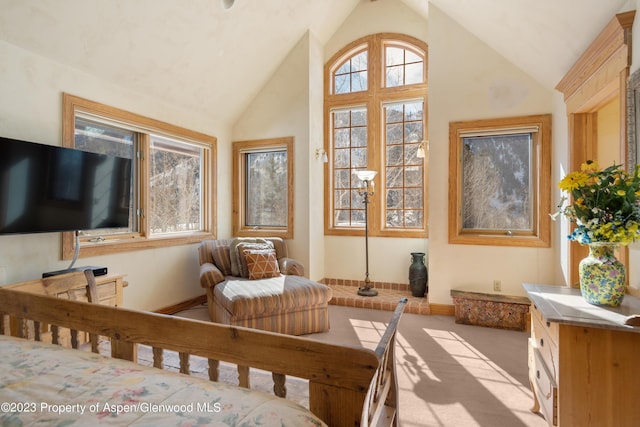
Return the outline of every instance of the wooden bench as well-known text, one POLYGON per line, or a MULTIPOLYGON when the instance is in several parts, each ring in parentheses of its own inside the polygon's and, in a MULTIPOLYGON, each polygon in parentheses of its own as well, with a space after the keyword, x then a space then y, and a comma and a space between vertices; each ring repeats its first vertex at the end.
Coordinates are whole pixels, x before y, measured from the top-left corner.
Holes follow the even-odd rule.
POLYGON ((530 331, 530 322, 529 309, 531 302, 527 297, 515 296, 494 293, 490 293, 452 289, 451 294, 454 304, 456 323, 522 331, 530 331))

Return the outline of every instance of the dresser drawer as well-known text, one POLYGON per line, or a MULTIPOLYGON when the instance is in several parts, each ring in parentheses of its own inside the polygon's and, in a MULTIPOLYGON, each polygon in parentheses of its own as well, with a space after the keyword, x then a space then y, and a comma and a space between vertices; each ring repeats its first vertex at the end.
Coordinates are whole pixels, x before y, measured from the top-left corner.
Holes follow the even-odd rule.
POLYGON ((559 327, 558 323, 546 321, 540 312, 535 305, 531 305, 531 312, 532 322, 537 321, 540 327, 539 329, 547 334, 549 339, 553 341, 556 347, 558 346, 559 332, 559 327))
POLYGON ((549 424, 553 426, 558 425, 558 391, 557 384, 552 373, 546 364, 542 355, 536 346, 533 338, 529 338, 529 377, 532 384, 534 394, 540 410, 549 424))
POLYGON ((555 381, 558 381, 558 347, 555 341, 550 334, 548 329, 537 319, 534 318, 531 326, 531 337, 533 341, 533 344, 542 359, 549 370, 552 377, 555 381))

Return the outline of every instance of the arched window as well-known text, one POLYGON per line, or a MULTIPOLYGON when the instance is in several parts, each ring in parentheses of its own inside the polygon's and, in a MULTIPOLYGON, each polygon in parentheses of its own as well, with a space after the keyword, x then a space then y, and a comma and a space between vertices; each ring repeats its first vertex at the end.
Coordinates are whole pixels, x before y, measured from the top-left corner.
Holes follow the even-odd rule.
POLYGON ((426 184, 427 170, 427 45, 421 41, 401 34, 378 34, 359 39, 338 52, 325 66, 325 79, 328 83, 325 94, 325 149, 329 155, 327 186, 325 190, 325 229, 327 234, 348 235, 360 234, 364 228, 364 205, 358 193, 360 182, 354 172, 360 170, 374 170, 378 173, 374 181, 376 191, 369 206, 369 231, 371 235, 383 236, 424 237, 427 230, 427 191, 426 184))

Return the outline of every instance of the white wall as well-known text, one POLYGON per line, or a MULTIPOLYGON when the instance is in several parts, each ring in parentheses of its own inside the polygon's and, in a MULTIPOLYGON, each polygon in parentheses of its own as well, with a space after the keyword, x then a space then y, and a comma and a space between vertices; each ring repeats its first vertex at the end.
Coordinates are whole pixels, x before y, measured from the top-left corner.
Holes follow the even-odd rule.
MULTIPOLYGON (((386 32, 393 32, 409 35, 427 42, 427 22, 402 2, 394 1, 380 1, 378 2, 361 2, 326 44, 324 54, 324 62, 328 61, 336 52, 352 41, 367 35, 386 32)), ((378 282, 408 283, 408 270, 411 263, 410 252, 428 252, 427 238, 369 238, 369 269, 371 281, 378 282)), ((330 278, 357 280, 365 280, 365 243, 363 237, 325 236, 325 277, 330 278)), ((379 192, 373 197, 381 197, 379 192)))
MULTIPOLYGON (((451 121, 551 113, 554 107, 552 91, 545 88, 465 30, 434 6, 430 4, 428 24, 413 12, 394 2, 361 3, 325 47, 325 60, 346 44, 364 35, 379 32, 398 32, 408 34, 426 41, 429 49, 429 239, 370 238, 370 273, 372 280, 407 283, 411 251, 428 252, 429 281, 429 301, 438 304, 451 304, 450 289, 492 290, 493 280, 501 280, 504 294, 523 295, 522 282, 552 283, 561 275, 554 248, 542 249, 465 245, 449 245, 448 240, 448 126, 451 121)), ((325 240, 326 248, 326 277, 362 280, 364 274, 364 243, 362 238, 326 236, 325 240)))
MULTIPOLYGON (((224 143, 230 132, 229 128, 195 112, 182 110, 113 85, 94 77, 0 41, 0 110, 0 135, 61 146, 62 93, 66 92, 115 107, 216 136, 220 139, 219 155, 223 158, 230 156, 224 143)), ((81 258, 76 265, 106 265, 110 272, 127 274, 129 285, 125 290, 124 305, 142 309, 156 309, 203 294, 198 282, 198 262, 195 244, 176 247, 153 249, 89 258, 81 258)), ((0 236, 0 284, 40 278, 42 272, 66 268, 70 261, 62 261, 60 233, 0 236)), ((223 232, 230 230, 230 216, 223 212, 218 215, 219 229, 223 232)), ((230 190, 218 187, 218 201, 229 199, 230 190)), ((227 174, 228 164, 219 163, 218 176, 227 174)))
MULTIPOLYGON (((309 276, 310 257, 309 230, 310 200, 311 196, 310 185, 311 168, 317 169, 318 165, 311 163, 313 147, 319 144, 317 136, 312 136, 310 129, 313 123, 313 132, 317 132, 317 126, 310 118, 310 49, 317 43, 308 32, 295 46, 266 84, 233 126, 233 141, 294 136, 294 238, 287 242, 290 256, 303 263, 309 276)), ((225 209, 231 210, 231 201, 225 209)), ((312 95, 317 98, 317 94, 312 95)))

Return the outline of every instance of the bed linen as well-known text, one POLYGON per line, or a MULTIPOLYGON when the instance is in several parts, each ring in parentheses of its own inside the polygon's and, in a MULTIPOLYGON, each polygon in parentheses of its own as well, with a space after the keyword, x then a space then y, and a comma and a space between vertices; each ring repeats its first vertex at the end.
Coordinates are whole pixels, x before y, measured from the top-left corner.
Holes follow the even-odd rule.
POLYGON ((305 408, 291 401, 261 392, 209 381, 145 366, 88 352, 68 349, 53 345, 0 335, 0 423, 4 426, 92 426, 96 425, 175 426, 187 427, 204 425, 213 426, 323 426, 327 425, 305 408))

